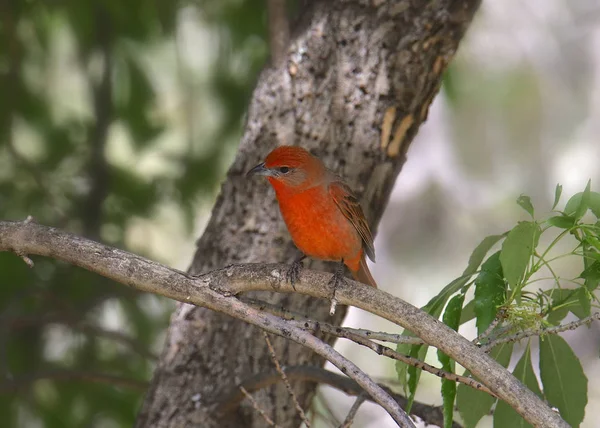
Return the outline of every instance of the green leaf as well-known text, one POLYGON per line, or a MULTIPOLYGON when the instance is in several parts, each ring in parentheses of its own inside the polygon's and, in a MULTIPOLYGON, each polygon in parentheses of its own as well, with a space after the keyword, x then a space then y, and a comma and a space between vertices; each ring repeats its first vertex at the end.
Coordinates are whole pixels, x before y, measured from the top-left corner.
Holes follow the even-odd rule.
POLYGON ((580 203, 576 210, 574 214, 575 218, 578 219, 582 218, 589 208, 591 182, 591 181, 592 180, 588 180, 588 182, 584 191, 581 198, 580 203))
MULTIPOLYGON (((586 231, 585 235, 585 242, 597 250, 600 251, 600 240, 586 231)), ((599 260, 600 258, 600 253, 594 252, 590 250, 589 250, 583 255, 593 257, 597 260, 599 260)))
POLYGON ((467 267, 463 273, 463 275, 467 274, 471 274, 475 273, 489 251, 494 245, 506 236, 506 233, 501 235, 491 235, 484 238, 473 251, 469 259, 467 267))
POLYGON ((558 184, 556 185, 555 192, 554 201, 552 206, 552 210, 554 210, 558 204, 562 193, 562 185, 558 184))
POLYGON ((588 203, 590 209, 596 218, 600 218, 600 193, 596 192, 590 192, 590 195, 588 203))
POLYGON ((512 288, 516 288, 520 283, 526 271, 530 259, 537 246, 541 232, 539 225, 534 222, 521 222, 511 230, 503 244, 500 256, 503 272, 505 277, 512 288))
MULTIPOLYGON (((542 395, 531 361, 530 347, 528 343, 524 353, 513 371, 513 375, 525 385, 529 389, 542 399, 542 395)), ((494 412, 494 428, 504 428, 508 427, 521 428, 531 427, 515 410, 500 399, 494 412)))
POLYGON ((506 283, 503 276, 500 260, 500 250, 488 258, 488 260, 482 265, 482 269, 475 281, 475 295, 474 299, 475 303, 474 310, 477 317, 476 325, 478 330, 478 334, 482 334, 496 317, 498 307, 505 303, 506 297, 506 283))
MULTIPOLYGON (((440 315, 449 298, 464 287, 478 268, 487 253, 498 241, 502 239, 505 235, 492 235, 483 239, 470 256, 467 267, 462 276, 454 280, 450 283, 436 296, 429 301, 422 309, 435 318, 439 318, 440 315)), ((398 379, 408 396, 408 404, 412 405, 421 374, 421 370, 398 361, 396 361, 396 368, 398 379)), ((429 346, 423 345, 407 345, 399 344, 396 351, 408 355, 418 358, 423 359, 427 352, 429 346)), ((405 331, 402 335, 413 335, 410 331, 405 331)))
MULTIPOLYGON (((454 404, 456 396, 456 382, 445 379, 442 380, 441 390, 443 402, 444 428, 451 428, 453 424, 454 404)), ((461 293, 453 297, 449 302, 443 316, 443 322, 451 328, 457 331, 459 326, 465 295, 461 293)), ((438 358, 444 370, 451 373, 455 373, 455 363, 448 355, 438 350, 438 358)))
MULTIPOLYGON (((600 261, 600 253, 596 251, 588 251, 586 254, 587 257, 592 259, 596 261, 600 261)), ((599 248, 600 250, 600 247, 598 247, 599 248)))
POLYGON ((556 288, 546 292, 552 299, 552 310, 547 317, 547 321, 553 325, 558 325, 566 316, 570 312, 572 313, 580 319, 584 318, 590 315, 590 305, 589 296, 584 287, 581 287, 576 289, 560 289, 556 288))
POLYGON ((584 215, 588 208, 592 210, 593 214, 598 218, 600 218, 600 193, 596 192, 591 192, 590 189, 591 182, 589 180, 585 190, 586 191, 577 193, 570 198, 566 205, 564 210, 565 214, 572 215, 578 220, 584 215))
POLYGON ((464 324, 469 321, 475 318, 475 301, 471 300, 468 304, 464 306, 462 312, 460 321, 460 325, 464 324))
MULTIPOLYGON (((405 411, 410 412, 414 400, 420 377, 422 370, 398 361, 396 363, 396 369, 400 383, 403 385, 404 391, 408 398, 408 400, 405 411)), ((398 344, 396 350, 401 353, 423 361, 427 355, 428 345, 412 345, 398 344)))
POLYGON ((591 299, 590 295, 585 287, 580 287, 575 293, 578 299, 579 305, 580 306, 576 307, 579 311, 570 310, 580 319, 588 317, 591 315, 591 299))
POLYGON ((461 293, 453 297, 449 302, 444 313, 443 318, 443 322, 449 327, 456 331, 457 331, 460 324, 459 321, 460 321, 465 295, 461 293))
POLYGON ((575 194, 567 201, 567 203, 565 206, 564 213, 570 215, 574 214, 577 210, 581 203, 583 192, 579 192, 575 194))
POLYGON ((517 204, 522 207, 525 211, 527 211, 532 218, 534 217, 534 208, 531 202, 531 198, 528 196, 524 195, 520 195, 518 199, 517 200, 517 204))
POLYGON ((422 309, 424 310, 433 316, 433 312, 438 312, 438 317, 441 312, 441 308, 445 305, 448 299, 466 285, 470 278, 477 270, 488 252, 496 243, 502 239, 505 235, 490 235, 483 239, 477 247, 473 251, 469 259, 467 267, 464 271, 462 276, 454 280, 450 283, 436 296, 429 301, 422 309))
POLYGON ((565 340, 557 335, 548 335, 540 339, 540 374, 546 398, 551 405, 559 409, 561 417, 573 427, 579 426, 584 417, 587 400, 587 387, 588 381, 579 360, 565 340))
MULTIPOLYGON (((489 414, 492 406, 496 399, 485 393, 474 389, 462 383, 458 385, 456 403, 464 423, 464 428, 474 428, 482 417, 489 414)), ((507 367, 509 363, 513 348, 513 343, 510 343, 497 345, 489 354, 503 366, 507 367)), ((465 377, 471 373, 465 371, 465 377)))
POLYGON ((570 229, 575 225, 576 221, 574 217, 572 216, 561 214, 561 215, 550 217, 546 221, 549 225, 563 229, 570 229))
POLYGON ((600 261, 596 260, 581 273, 579 277, 585 279, 585 286, 589 291, 593 291, 597 288, 600 283, 600 261))

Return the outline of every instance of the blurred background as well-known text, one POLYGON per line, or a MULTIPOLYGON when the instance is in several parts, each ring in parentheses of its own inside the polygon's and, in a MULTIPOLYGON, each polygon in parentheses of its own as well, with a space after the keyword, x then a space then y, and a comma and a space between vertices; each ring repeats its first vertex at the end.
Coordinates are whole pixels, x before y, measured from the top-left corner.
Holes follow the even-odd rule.
MULTIPOLYGON (((148 0, 43 2, 11 0, 0 2, 0 219, 20 220, 31 214, 37 221, 115 245, 185 270, 192 258, 195 239, 202 233, 221 180, 239 143, 245 110, 258 73, 268 57, 266 6, 253 0, 201 0, 182 2, 157 2, 148 0)), ((563 184, 565 197, 582 190, 590 177, 597 191, 600 142, 600 7, 595 0, 484 1, 445 79, 444 86, 411 149, 377 234, 374 275, 382 288, 417 305, 423 305, 447 283, 462 273, 471 250, 487 235, 504 232, 526 215, 514 202, 521 192, 531 196, 539 216, 549 214, 557 182, 563 184)), ((0 419, 8 427, 131 427, 155 363, 174 304, 168 300, 136 292, 78 269, 39 258, 33 271, 13 255, 0 252, 0 419)), ((600 375, 600 330, 597 324, 565 335, 581 359, 590 380, 600 375)), ((331 426, 332 417, 343 420, 352 400, 323 387, 315 405, 321 426, 331 426)), ((396 377, 391 361, 340 341, 338 348, 380 379, 396 377)), ((352 309, 345 324, 398 333, 397 328, 352 309)), ((394 426, 375 405, 364 405, 356 426, 394 426)), ((440 404, 438 380, 424 373, 418 400, 440 404)), ((590 409, 600 402, 600 387, 592 380, 585 427, 600 427, 590 409)), ((582 269, 564 264, 563 276, 575 276, 582 269)), ((461 333, 475 336, 468 324, 461 333)))

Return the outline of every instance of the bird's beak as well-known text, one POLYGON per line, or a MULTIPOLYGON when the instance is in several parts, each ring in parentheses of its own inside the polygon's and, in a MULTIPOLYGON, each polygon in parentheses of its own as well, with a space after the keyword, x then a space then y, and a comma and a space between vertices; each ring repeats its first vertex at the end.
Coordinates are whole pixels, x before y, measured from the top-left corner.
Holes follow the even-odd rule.
POLYGON ((257 165, 247 172, 246 176, 249 177, 255 175, 265 176, 269 176, 272 175, 272 171, 270 169, 266 168, 264 161, 263 163, 257 165))

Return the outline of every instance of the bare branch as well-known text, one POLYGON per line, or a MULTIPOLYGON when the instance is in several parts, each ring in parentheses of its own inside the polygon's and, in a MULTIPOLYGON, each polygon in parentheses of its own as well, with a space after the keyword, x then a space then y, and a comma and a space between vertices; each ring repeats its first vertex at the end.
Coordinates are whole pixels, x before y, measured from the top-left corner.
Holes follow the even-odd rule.
POLYGON ((408 336, 394 335, 387 333, 378 333, 367 330, 335 326, 330 324, 308 319, 301 320, 295 319, 303 317, 294 314, 282 308, 278 308, 265 302, 261 302, 251 299, 245 299, 245 302, 254 305, 262 310, 268 310, 271 312, 290 320, 292 324, 314 333, 319 331, 352 341, 363 346, 365 346, 377 353, 405 363, 423 370, 440 378, 462 383, 475 389, 489 394, 497 398, 495 394, 484 385, 472 378, 459 375, 442 370, 428 364, 418 359, 398 352, 380 344, 374 342, 371 340, 386 340, 393 343, 423 344, 422 339, 408 336))
POLYGON ((377 332, 366 329, 360 329, 348 327, 342 327, 327 323, 316 321, 305 316, 260 300, 248 298, 241 298, 242 301, 262 311, 266 311, 273 314, 288 320, 295 321, 298 326, 314 333, 315 331, 326 329, 328 333, 338 335, 337 333, 342 334, 351 333, 369 340, 375 340, 398 344, 417 345, 421 345, 425 343, 422 339, 412 336, 405 336, 401 334, 397 334, 384 332, 377 332))
POLYGON ((253 407, 263 418, 269 426, 277 426, 270 417, 266 414, 264 410, 260 408, 260 407, 256 401, 248 391, 242 386, 239 387, 240 390, 244 395, 251 403, 253 407))
MULTIPOLYGON (((294 290, 284 279, 288 266, 277 264, 247 264, 232 266, 195 277, 133 254, 51 228, 32 223, 14 222, 0 222, 0 250, 47 256, 73 264, 142 291, 163 295, 172 299, 212 309, 260 327, 264 330, 290 339, 307 347, 331 362, 354 379, 386 409, 397 423, 407 426, 414 426, 411 420, 385 392, 355 365, 316 337, 284 320, 267 313, 263 313, 239 301, 235 296, 242 292, 256 290, 273 290, 290 293, 294 290)), ((428 343, 444 352, 482 381, 492 392, 511 406, 527 421, 533 425, 548 427, 568 427, 566 423, 542 401, 498 363, 465 338, 425 312, 385 292, 347 279, 336 287, 336 298, 342 305, 352 305, 394 322, 411 331, 428 343)), ((295 286, 296 292, 327 299, 332 293, 329 274, 315 272, 304 269, 295 286)))
POLYGON ((475 345, 479 343, 486 338, 488 338, 493 331, 505 317, 505 313, 502 309, 498 311, 498 313, 494 319, 483 333, 479 335, 472 341, 475 345))
POLYGON ((304 411, 299 403, 297 398, 292 388, 284 371, 283 371, 275 353, 275 351, 270 341, 266 332, 263 332, 264 337, 272 360, 275 366, 277 371, 280 375, 285 386, 301 418, 307 427, 310 428, 311 426, 310 422, 306 416, 304 411))
MULTIPOLYGON (((364 390, 354 381, 347 377, 327 370, 320 367, 310 366, 294 366, 282 368, 289 380, 301 380, 331 386, 350 396, 357 396, 364 394, 364 390)), ((410 412, 419 417, 428 424, 443 426, 443 413, 440 407, 429 405, 415 401, 410 412)), ((281 381, 281 376, 276 371, 273 371, 252 376, 240 383, 247 391, 251 392, 266 388, 281 381)), ((237 387, 229 392, 222 393, 217 399, 219 413, 224 413, 232 412, 244 398, 237 387)), ((396 393, 384 385, 381 385, 403 409, 407 404, 407 399, 403 396, 396 393)), ((460 424, 454 423, 452 428, 460 428, 460 424)), ((373 401, 372 397, 366 396, 366 400, 373 401)))
POLYGON ((554 327, 527 330, 516 333, 513 335, 502 337, 481 345, 480 349, 487 353, 497 345, 505 343, 516 342, 529 337, 538 336, 543 336, 549 334, 557 334, 569 330, 574 330, 583 325, 587 325, 596 320, 600 320, 600 313, 597 312, 585 318, 562 325, 554 327))
POLYGON ((388 347, 363 338, 351 333, 341 334, 333 331, 323 330, 324 331, 353 341, 372 350, 378 354, 400 361, 423 370, 438 377, 456 382, 462 383, 475 389, 486 393, 496 398, 498 397, 491 390, 481 383, 472 378, 457 375, 434 367, 418 359, 398 352, 388 347))
POLYGON ((25 254, 15 252, 25 263, 29 268, 34 268, 34 262, 25 254))
POLYGON ((13 378, 0 383, 0 393, 13 393, 39 380, 68 381, 83 381, 113 385, 114 386, 145 391, 148 385, 147 382, 104 373, 69 370, 54 370, 50 371, 43 371, 13 378))
POLYGON ((357 397, 345 419, 341 425, 340 424, 340 428, 350 428, 353 423, 355 417, 358 410, 362 404, 365 400, 365 396, 362 394, 357 397))

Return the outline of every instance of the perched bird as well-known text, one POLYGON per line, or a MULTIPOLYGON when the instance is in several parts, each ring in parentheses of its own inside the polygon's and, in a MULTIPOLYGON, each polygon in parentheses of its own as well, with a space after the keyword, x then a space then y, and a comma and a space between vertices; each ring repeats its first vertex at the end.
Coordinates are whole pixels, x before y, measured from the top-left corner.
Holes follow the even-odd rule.
MULTIPOLYGON (((365 255, 375 261, 373 237, 359 203, 349 187, 341 178, 326 168, 322 161, 301 147, 291 146, 280 146, 269 153, 264 162, 251 169, 246 175, 265 175, 275 191, 281 212, 291 237, 303 256, 295 261, 290 274, 292 285, 299 269, 300 261, 307 256, 321 260, 341 262, 347 266, 356 280, 374 287, 378 287, 367 266, 365 255)), ((341 264, 333 280, 337 281, 341 279, 343 268, 341 264)))

